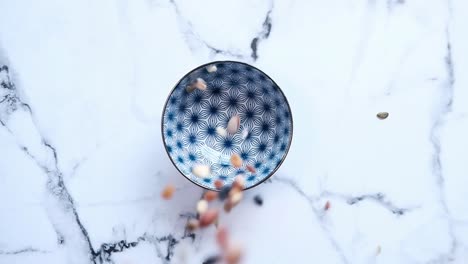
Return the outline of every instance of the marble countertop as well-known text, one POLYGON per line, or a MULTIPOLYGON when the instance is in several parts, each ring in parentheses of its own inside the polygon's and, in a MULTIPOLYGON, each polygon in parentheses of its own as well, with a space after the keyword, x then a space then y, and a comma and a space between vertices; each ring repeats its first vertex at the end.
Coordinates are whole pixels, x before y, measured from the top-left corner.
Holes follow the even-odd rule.
POLYGON ((230 228, 233 239, 243 244, 245 250, 244 263, 468 263, 468 205, 466 201, 468 181, 468 3, 463 0, 333 0, 329 1, 223 0, 52 1, 0 0, 0 263, 100 263, 133 264, 160 263, 201 263, 218 252, 213 227, 192 233, 185 230, 186 219, 194 214, 194 204, 203 191, 178 174, 165 153, 160 134, 161 110, 170 90, 184 73, 205 62, 227 59, 247 62, 265 71, 281 86, 291 104, 294 121, 294 137, 289 155, 279 171, 267 182, 245 193, 245 200, 228 215, 222 215, 221 221, 230 228), (174 200, 161 201, 160 190, 168 183, 176 184, 174 200), (263 207, 252 202, 255 194, 264 198, 263 207), (388 119, 380 120, 375 115, 382 111, 390 113, 388 119), (331 208, 323 210, 328 201, 331 208))

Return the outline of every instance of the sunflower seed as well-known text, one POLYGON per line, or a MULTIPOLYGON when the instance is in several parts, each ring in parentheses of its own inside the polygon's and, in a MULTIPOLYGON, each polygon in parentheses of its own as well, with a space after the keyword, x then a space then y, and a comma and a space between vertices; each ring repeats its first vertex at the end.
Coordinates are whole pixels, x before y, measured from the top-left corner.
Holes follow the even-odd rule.
POLYGON ((240 126, 240 117, 239 115, 235 115, 230 118, 230 119, 227 126, 227 132, 231 134, 235 134, 238 130, 240 126))
POLYGON ((198 164, 193 167, 192 172, 195 176, 203 178, 206 178, 210 176, 211 172, 211 170, 209 166, 207 165, 198 164))
POLYGON ((217 69, 216 65, 212 64, 213 65, 208 65, 206 68, 206 69, 209 73, 216 72, 217 70, 217 69))
POLYGON ((218 196, 219 200, 223 201, 225 199, 228 197, 229 193, 231 190, 232 186, 231 185, 227 185, 223 187, 222 187, 220 191, 218 196))
POLYGON ((243 162, 241 157, 237 154, 235 153, 231 155, 230 161, 232 165, 236 168, 240 168, 241 167, 243 162))
POLYGON ((171 199, 175 191, 175 187, 172 185, 167 185, 163 190, 161 194, 162 197, 167 200, 171 199))
POLYGON ((248 137, 249 133, 249 132, 245 127, 242 131, 242 139, 244 140, 248 137))
POLYGON ((389 113, 387 112, 379 112, 377 115, 378 118, 382 120, 387 118, 389 115, 389 113))
POLYGON ((225 137, 227 134, 226 128, 225 130, 223 127, 217 127, 216 130, 217 134, 223 137, 225 137))
POLYGON ((221 257, 216 255, 217 256, 213 256, 209 257, 202 262, 202 264, 215 264, 220 262, 221 261, 221 257))
POLYGON ((259 206, 262 206, 263 204, 263 199, 258 195, 257 194, 254 198, 254 202, 259 206))
POLYGON ((200 200, 197 204, 196 208, 198 213, 201 215, 207 211, 208 207, 208 202, 205 200, 200 200))

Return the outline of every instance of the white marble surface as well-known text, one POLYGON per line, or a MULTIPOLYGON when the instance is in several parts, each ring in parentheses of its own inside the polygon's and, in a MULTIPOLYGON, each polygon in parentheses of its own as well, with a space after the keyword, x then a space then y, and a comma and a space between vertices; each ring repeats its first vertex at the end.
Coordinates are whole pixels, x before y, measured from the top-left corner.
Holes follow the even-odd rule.
POLYGON ((0 0, 0 117, 0 263, 133 263, 202 263, 205 258, 217 253, 212 228, 191 235, 184 231, 184 225, 202 191, 176 173, 163 148, 160 130, 161 108, 171 88, 182 75, 197 65, 213 60, 234 59, 253 64, 268 73, 282 88, 291 103, 295 125, 293 145, 284 164, 271 181, 247 192, 245 201, 229 215, 223 215, 221 221, 229 226, 233 237, 245 246, 245 263, 468 263, 468 53, 468 3, 464 0, 283 0, 156 0, 52 1, 0 0), (160 190, 167 183, 177 184, 175 200, 164 202, 160 200, 160 190), (264 198, 264 206, 258 207, 251 200, 258 193, 264 198), (388 120, 377 120, 376 112, 389 111, 388 120), (332 204, 329 211, 322 210, 327 200, 332 204))

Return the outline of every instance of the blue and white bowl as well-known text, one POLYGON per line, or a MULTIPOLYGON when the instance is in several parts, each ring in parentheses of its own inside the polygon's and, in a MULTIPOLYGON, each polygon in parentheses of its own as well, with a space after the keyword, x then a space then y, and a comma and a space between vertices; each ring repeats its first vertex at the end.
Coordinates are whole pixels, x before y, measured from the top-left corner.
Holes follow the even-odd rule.
POLYGON ((200 186, 207 189, 216 190, 213 183, 219 179, 225 184, 231 184, 237 175, 244 175, 246 182, 246 189, 256 186, 270 177, 278 169, 285 158, 291 144, 293 129, 293 124, 290 107, 285 96, 276 83, 267 75, 258 69, 245 63, 230 61, 217 61, 197 67, 187 74, 178 82, 171 92, 164 107, 162 121, 162 134, 165 147, 170 159, 175 166, 187 179, 200 186), (224 135, 217 133, 217 127, 226 128, 229 120, 234 115, 240 115, 240 128, 237 133, 224 135), (211 176, 204 178, 198 177, 192 173, 192 168, 198 164, 210 165, 211 169, 211 176), (197 89, 191 90, 186 88, 200 77, 206 82, 206 90, 197 89), (243 160, 243 166, 235 169, 230 162, 230 158, 233 153, 237 153, 243 160), (246 169, 246 164, 255 167, 254 174, 246 169))

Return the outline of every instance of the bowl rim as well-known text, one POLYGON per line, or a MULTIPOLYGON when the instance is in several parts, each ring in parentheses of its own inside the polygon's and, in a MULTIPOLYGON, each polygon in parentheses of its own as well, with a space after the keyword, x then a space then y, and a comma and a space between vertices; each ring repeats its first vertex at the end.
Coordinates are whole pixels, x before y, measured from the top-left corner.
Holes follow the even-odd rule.
POLYGON ((186 175, 181 171, 172 158, 167 149, 164 133, 164 115, 166 111, 168 102, 171 96, 180 83, 191 73, 201 68, 203 68, 209 65, 228 62, 229 63, 237 63, 251 67, 257 70, 269 78, 278 89, 283 96, 290 113, 291 123, 291 132, 289 138, 289 142, 285 152, 281 160, 272 172, 255 184, 244 189, 244 191, 255 187, 263 183, 275 174, 276 172, 281 166, 285 160, 289 152, 290 148, 292 144, 294 129, 294 124, 292 111, 288 100, 284 93, 278 84, 267 74, 253 65, 244 62, 232 60, 216 60, 218 61, 213 61, 203 64, 192 69, 185 74, 178 80, 174 86, 170 91, 166 99, 162 110, 161 121, 161 135, 164 149, 171 162, 178 172, 185 178, 192 183, 206 190, 217 191, 217 192, 221 191, 215 188, 212 189, 208 187, 202 185, 192 180, 186 175))

